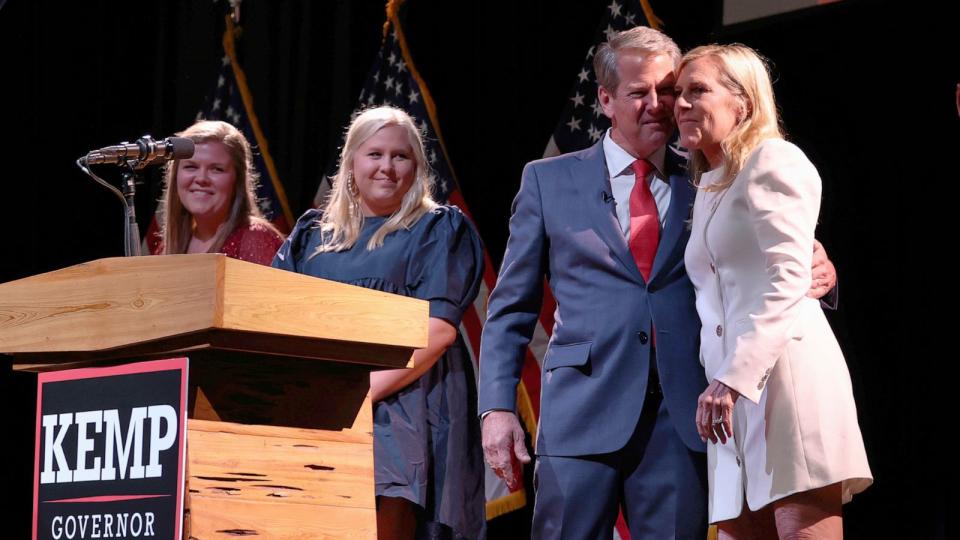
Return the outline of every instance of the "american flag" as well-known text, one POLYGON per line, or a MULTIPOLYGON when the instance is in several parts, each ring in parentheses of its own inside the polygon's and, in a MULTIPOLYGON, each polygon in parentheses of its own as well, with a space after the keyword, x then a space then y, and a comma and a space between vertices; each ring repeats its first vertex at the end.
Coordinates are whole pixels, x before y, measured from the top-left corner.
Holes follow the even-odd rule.
MULTIPOLYGON (((427 158, 435 174, 434 199, 458 206, 466 215, 472 217, 460 191, 442 140, 434 104, 426 85, 414 66, 404 35, 401 22, 403 18, 403 0, 391 0, 386 4, 387 20, 384 26, 383 42, 360 94, 356 111, 375 106, 388 105, 405 110, 419 127, 424 140, 427 158)), ((473 304, 464 314, 459 330, 465 339, 476 374, 482 325, 485 320, 487 298, 496 281, 496 277, 489 255, 484 251, 485 269, 479 293, 473 304)), ((487 503, 486 512, 488 520, 521 507, 527 502, 523 487, 513 492, 487 468, 485 486, 487 503)), ((314 203, 320 205, 329 186, 326 178, 321 185, 314 203)))
MULTIPOLYGON (((260 176, 257 197, 260 208, 266 218, 283 233, 289 233, 293 219, 287 199, 268 149, 267 143, 253 109, 253 98, 247 86, 245 75, 237 60, 234 38, 235 27, 232 19, 227 15, 223 41, 223 53, 220 67, 215 84, 197 115, 195 120, 221 120, 232 124, 242 132, 253 148, 254 164, 260 176)), ((154 215, 143 242, 150 253, 155 253, 160 246, 159 227, 154 215)))

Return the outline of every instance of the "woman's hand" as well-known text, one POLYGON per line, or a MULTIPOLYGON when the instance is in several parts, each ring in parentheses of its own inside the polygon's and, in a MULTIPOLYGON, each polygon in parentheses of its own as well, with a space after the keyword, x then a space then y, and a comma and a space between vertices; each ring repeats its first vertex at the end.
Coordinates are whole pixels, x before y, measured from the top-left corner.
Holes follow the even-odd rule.
POLYGON ((721 444, 726 443, 727 439, 733 437, 732 419, 734 404, 739 397, 739 393, 717 380, 713 380, 704 392, 699 396, 696 414, 696 425, 701 438, 705 443, 707 439, 715 443, 719 440, 721 444))

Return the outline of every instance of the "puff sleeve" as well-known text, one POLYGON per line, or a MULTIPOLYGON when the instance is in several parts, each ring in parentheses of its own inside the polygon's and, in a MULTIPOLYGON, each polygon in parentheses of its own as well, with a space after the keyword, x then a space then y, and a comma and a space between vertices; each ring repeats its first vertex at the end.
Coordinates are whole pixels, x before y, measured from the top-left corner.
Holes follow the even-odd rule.
POLYGON ((464 312, 477 295, 482 279, 484 262, 482 245, 478 234, 470 220, 455 206, 441 206, 422 218, 430 220, 414 249, 410 261, 410 280, 408 286, 413 296, 428 301, 430 317, 442 319, 457 327, 460 323, 464 312))

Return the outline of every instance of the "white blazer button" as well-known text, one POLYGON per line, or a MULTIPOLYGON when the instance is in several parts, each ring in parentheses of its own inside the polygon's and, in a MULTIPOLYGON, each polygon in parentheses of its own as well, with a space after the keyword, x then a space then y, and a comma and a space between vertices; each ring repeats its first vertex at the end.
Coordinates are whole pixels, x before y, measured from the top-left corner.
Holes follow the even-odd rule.
POLYGON ((722 337, 723 333, 723 330, 721 325, 717 325, 716 330, 716 334, 718 337, 722 337))
POLYGON ((716 273, 716 268, 714 264, 712 263, 710 263, 710 268, 712 273, 716 273))

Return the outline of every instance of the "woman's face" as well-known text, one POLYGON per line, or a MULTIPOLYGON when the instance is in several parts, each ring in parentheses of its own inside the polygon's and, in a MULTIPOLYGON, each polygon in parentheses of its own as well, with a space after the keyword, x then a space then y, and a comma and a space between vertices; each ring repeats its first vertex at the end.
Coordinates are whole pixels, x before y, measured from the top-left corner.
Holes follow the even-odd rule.
POLYGON ((675 113, 680 135, 680 145, 688 149, 702 151, 712 167, 718 167, 723 161, 721 143, 732 131, 738 123, 743 111, 740 99, 721 83, 719 70, 710 58, 704 57, 693 61, 684 66, 678 77, 676 91, 675 113))
POLYGON ((353 157, 352 168, 354 180, 359 191, 359 202, 364 216, 385 216, 391 214, 400 208, 404 197, 411 187, 416 177, 416 164, 413 151, 404 128, 399 126, 385 126, 359 146, 353 157))
POLYGON ((230 212, 236 181, 236 169, 228 148, 221 141, 210 141, 196 144, 194 154, 190 159, 181 160, 178 165, 177 174, 177 190, 182 205, 196 220, 208 223, 220 223, 225 222, 230 212))

